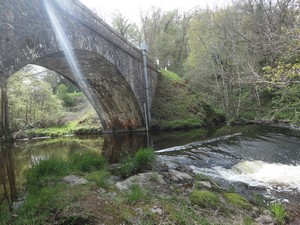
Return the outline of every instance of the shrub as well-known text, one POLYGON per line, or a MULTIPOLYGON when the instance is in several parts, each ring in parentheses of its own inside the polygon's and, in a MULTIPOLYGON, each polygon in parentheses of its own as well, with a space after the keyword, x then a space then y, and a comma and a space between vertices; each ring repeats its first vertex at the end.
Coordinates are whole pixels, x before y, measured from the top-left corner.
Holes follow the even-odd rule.
POLYGON ((271 211, 275 218, 277 223, 280 225, 281 225, 285 224, 285 220, 287 216, 285 209, 283 205, 279 203, 275 203, 270 206, 271 211))
POLYGON ((27 172, 27 181, 28 185, 42 185, 49 180, 57 177, 61 177, 67 174, 69 170, 69 164, 65 161, 61 159, 51 158, 50 158, 46 160, 41 160, 40 162, 33 165, 31 169, 27 172))
POLYGON ((102 155, 94 151, 86 151, 84 152, 78 152, 73 155, 70 160, 72 164, 74 169, 81 172, 91 172, 95 170, 99 170, 103 169, 106 165, 106 161, 102 155))
POLYGON ((205 190, 195 190, 191 193, 190 198, 191 202, 201 207, 205 208, 207 207, 216 208, 220 202, 220 201, 219 197, 215 194, 209 191, 205 190))
POLYGON ((224 196, 230 203, 237 207, 241 207, 246 208, 250 207, 250 204, 248 200, 242 196, 238 194, 234 193, 225 193, 224 196))

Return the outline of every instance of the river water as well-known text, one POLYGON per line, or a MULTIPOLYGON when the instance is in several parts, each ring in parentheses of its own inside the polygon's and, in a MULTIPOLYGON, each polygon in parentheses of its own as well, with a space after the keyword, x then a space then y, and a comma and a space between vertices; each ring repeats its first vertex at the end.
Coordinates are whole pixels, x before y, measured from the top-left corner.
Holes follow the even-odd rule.
POLYGON ((218 181, 221 186, 232 188, 250 198, 257 194, 265 196, 271 200, 287 201, 293 203, 300 204, 300 130, 282 127, 249 125, 247 126, 227 126, 216 128, 191 130, 187 131, 173 131, 153 133, 150 137, 143 133, 131 134, 105 135, 86 136, 26 141, 18 141, 11 145, 1 145, 0 156, 0 199, 14 201, 22 196, 22 185, 24 181, 24 172, 35 162, 53 156, 66 159, 76 152, 92 149, 102 152, 110 163, 116 163, 121 158, 129 153, 134 153, 137 149, 151 145, 158 154, 158 159, 174 168, 184 167, 198 173, 212 177, 218 181))

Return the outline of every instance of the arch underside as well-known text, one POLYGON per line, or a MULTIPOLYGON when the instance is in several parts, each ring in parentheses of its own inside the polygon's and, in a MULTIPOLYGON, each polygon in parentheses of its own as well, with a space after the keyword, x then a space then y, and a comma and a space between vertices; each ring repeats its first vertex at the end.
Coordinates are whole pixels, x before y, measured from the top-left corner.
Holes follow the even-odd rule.
POLYGON ((124 77, 111 62, 98 54, 92 52, 80 50, 74 50, 80 72, 76 75, 72 71, 63 52, 57 52, 42 57, 32 63, 52 70, 62 75, 75 84, 86 96, 92 104, 100 119, 104 130, 108 132, 121 131, 136 130, 143 127, 143 117, 137 100, 132 90, 124 77))

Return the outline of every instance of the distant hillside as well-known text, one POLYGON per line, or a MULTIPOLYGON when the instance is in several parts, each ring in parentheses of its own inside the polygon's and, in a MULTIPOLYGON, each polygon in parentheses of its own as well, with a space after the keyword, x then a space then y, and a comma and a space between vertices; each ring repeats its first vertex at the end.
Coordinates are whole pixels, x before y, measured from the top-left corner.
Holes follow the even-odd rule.
POLYGON ((158 77, 157 87, 152 107, 152 124, 155 129, 171 129, 190 128, 204 126, 209 126, 224 122, 225 119, 223 115, 216 113, 214 109, 208 104, 205 101, 201 95, 191 90, 186 82, 176 74, 172 72, 163 70, 158 77))

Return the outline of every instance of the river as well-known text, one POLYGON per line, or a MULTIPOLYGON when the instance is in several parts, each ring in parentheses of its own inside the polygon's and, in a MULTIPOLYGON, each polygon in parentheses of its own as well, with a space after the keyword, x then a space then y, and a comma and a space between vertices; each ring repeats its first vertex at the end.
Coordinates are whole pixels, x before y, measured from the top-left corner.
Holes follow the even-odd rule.
POLYGON ((158 132, 148 136, 144 133, 128 134, 84 136, 24 141, 17 141, 12 145, 1 145, 0 158, 0 200, 5 198, 11 202, 23 197, 24 172, 35 162, 53 156, 66 159, 76 152, 92 149, 102 152, 107 159, 109 163, 116 163, 124 156, 148 145, 152 145, 158 155, 158 159, 166 163, 171 167, 176 168, 181 166, 216 179, 221 186, 232 188, 250 198, 257 194, 262 195, 271 200, 276 200, 300 204, 300 130, 284 127, 249 125, 245 126, 226 126, 215 128, 178 131, 172 131, 158 132))

